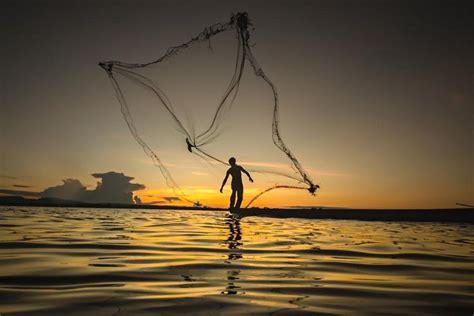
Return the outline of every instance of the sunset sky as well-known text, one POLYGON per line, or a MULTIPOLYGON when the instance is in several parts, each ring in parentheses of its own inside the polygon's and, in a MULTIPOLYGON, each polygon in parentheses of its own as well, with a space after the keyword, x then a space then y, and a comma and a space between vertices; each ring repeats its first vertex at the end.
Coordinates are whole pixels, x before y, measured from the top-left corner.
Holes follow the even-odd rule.
MULTIPOLYGON (((279 91, 281 133, 286 143, 321 188, 315 197, 303 190, 280 190, 269 193, 257 202, 257 206, 276 206, 415 207, 454 207, 456 202, 474 204, 474 58, 472 13, 459 1, 75 1, 7 1, 0 4, 4 19, 2 53, 0 129, 0 193, 9 190, 39 192, 62 183, 62 179, 77 179, 90 190, 95 189, 97 179, 90 175, 114 171, 134 178, 132 182, 145 185, 145 189, 134 192, 144 202, 184 204, 166 184, 161 174, 131 136, 124 121, 113 89, 106 75, 96 64, 104 60, 144 62, 160 57, 168 47, 181 44, 215 22, 227 22, 232 12, 247 11, 254 24, 251 40, 254 54, 279 91)), ((205 126, 225 88, 233 67, 234 33, 229 32, 216 39, 212 53, 206 50, 207 45, 177 57, 162 69, 155 69, 170 98, 180 104, 197 129, 205 126)), ((209 149, 224 160, 234 155, 242 166, 291 171, 288 159, 271 144, 271 90, 247 68, 223 136, 209 149)), ((167 130, 169 123, 166 116, 151 106, 151 98, 138 93, 130 99, 144 107, 134 107, 141 130, 187 195, 209 206, 227 206, 229 191, 218 192, 226 168, 213 166, 188 153, 183 140, 167 130)), ((245 180, 245 201, 273 183, 296 184, 291 181, 254 173, 255 184, 245 180)))

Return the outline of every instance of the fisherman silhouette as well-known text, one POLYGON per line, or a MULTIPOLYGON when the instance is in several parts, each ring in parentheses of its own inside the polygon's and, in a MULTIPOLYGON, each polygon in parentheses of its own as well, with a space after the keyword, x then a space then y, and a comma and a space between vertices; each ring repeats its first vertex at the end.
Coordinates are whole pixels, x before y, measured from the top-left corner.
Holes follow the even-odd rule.
POLYGON ((230 174, 232 176, 232 180, 231 184, 232 192, 230 199, 230 206, 229 208, 231 212, 235 209, 239 209, 241 205, 243 198, 243 186, 241 174, 243 171, 248 177, 250 182, 253 182, 253 180, 249 173, 242 167, 236 164, 236 160, 233 156, 229 160, 230 167, 227 171, 220 190, 221 194, 223 192, 223 188, 226 183, 230 174), (237 194, 237 202, 235 200, 237 194))

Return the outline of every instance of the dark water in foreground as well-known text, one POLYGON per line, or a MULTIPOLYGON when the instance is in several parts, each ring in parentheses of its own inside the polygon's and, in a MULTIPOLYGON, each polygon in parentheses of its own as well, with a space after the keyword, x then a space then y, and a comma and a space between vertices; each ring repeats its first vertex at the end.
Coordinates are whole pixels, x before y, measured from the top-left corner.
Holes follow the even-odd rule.
POLYGON ((0 213, 0 315, 156 315, 174 313, 200 315, 317 313, 322 314, 458 314, 473 315, 474 309, 474 225, 431 223, 401 223, 321 220, 254 218, 235 219, 222 212, 87 209, 35 208, 2 207, 0 213))

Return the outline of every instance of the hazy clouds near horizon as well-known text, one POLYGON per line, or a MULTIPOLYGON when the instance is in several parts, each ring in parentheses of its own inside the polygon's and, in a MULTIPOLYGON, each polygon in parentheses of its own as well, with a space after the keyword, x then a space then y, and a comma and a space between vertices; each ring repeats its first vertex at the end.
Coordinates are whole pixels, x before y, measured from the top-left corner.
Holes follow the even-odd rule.
POLYGON ((67 179, 63 180, 63 184, 51 187, 49 187, 40 193, 40 196, 44 198, 55 198, 85 202, 102 203, 111 203, 140 204, 141 200, 137 197, 132 196, 134 191, 145 189, 145 185, 129 182, 135 178, 123 175, 123 173, 112 172, 102 173, 95 173, 91 176, 101 180, 97 182, 97 187, 93 190, 88 190, 78 179, 67 179))

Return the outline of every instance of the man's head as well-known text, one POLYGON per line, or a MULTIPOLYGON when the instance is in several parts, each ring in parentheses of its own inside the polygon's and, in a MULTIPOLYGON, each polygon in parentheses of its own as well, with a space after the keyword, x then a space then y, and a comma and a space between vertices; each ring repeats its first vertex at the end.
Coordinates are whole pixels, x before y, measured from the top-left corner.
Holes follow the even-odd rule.
POLYGON ((231 166, 234 166, 236 163, 236 159, 233 157, 231 157, 228 161, 231 166))

